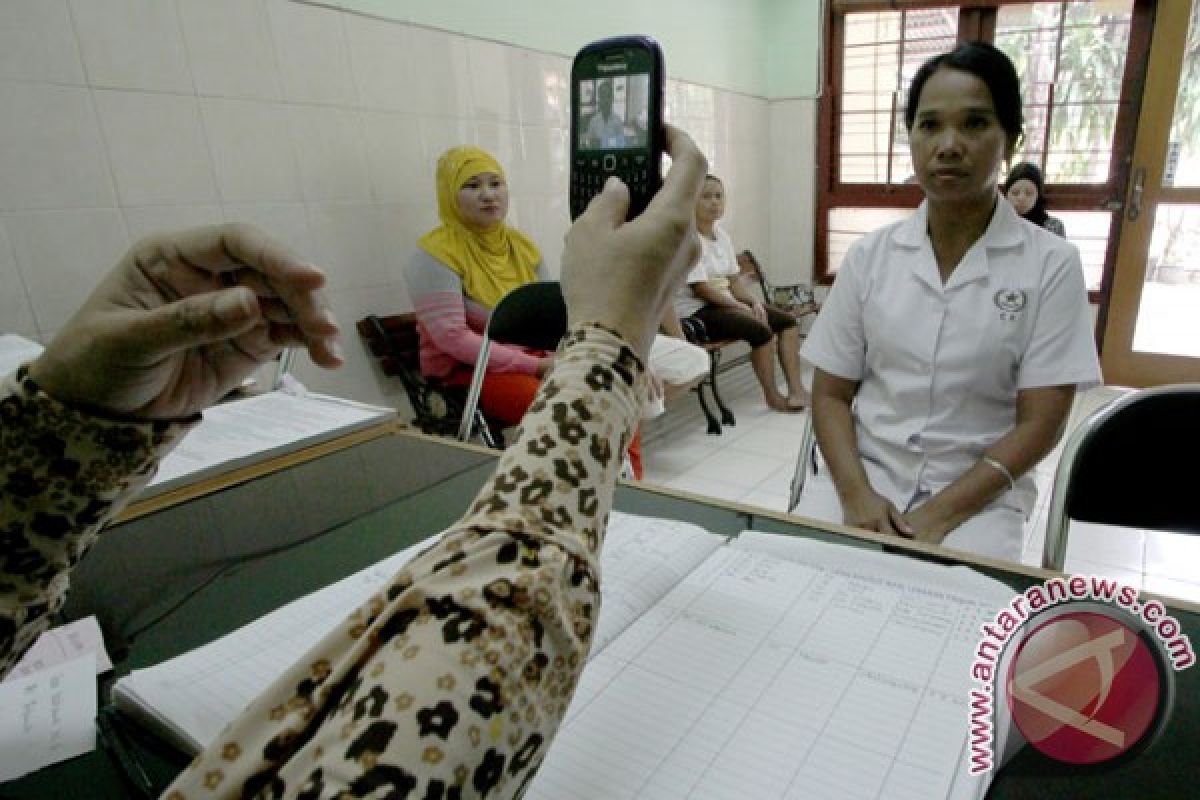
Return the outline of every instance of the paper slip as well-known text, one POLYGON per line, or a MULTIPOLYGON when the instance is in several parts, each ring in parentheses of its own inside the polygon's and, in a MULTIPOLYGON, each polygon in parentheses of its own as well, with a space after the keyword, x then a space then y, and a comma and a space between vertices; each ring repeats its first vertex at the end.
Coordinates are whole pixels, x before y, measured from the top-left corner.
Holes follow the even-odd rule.
POLYGON ((12 780, 41 768, 91 751, 95 746, 95 719, 97 711, 96 669, 94 657, 91 653, 16 680, 0 684, 0 782, 12 780))
POLYGON ((88 653, 95 653, 96 674, 102 674, 112 669, 112 664, 104 646, 103 637, 95 616, 89 616, 66 625, 60 626, 44 632, 4 680, 10 681, 76 658, 88 653))

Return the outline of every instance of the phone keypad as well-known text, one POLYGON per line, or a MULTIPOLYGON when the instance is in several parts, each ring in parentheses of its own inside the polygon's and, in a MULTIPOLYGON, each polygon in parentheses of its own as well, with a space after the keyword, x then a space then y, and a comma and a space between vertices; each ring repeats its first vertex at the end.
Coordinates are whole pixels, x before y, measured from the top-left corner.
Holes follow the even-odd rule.
POLYGON ((614 175, 621 179, 635 196, 645 196, 649 191, 650 172, 649 157, 643 153, 632 154, 625 153, 575 157, 571 173, 570 202, 572 217, 579 216, 592 198, 601 191, 609 176, 614 175))

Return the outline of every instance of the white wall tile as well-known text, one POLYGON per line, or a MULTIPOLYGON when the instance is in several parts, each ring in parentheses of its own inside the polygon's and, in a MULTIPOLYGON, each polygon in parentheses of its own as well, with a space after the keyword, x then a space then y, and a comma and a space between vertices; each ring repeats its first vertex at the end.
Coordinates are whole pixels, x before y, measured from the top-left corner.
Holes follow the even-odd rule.
POLYGON ((514 154, 514 160, 506 166, 510 172, 509 182, 514 193, 547 193, 558 192, 565 195, 568 191, 569 167, 567 148, 567 130, 560 128, 551 128, 538 125, 521 127, 521 150, 514 154))
POLYGON ((32 80, 82 85, 84 81, 83 72, 71 19, 65 0, 8 0, 0 4, 0 79, 32 80))
POLYGON ((274 100, 282 98, 276 55, 269 21, 263 0, 178 0, 179 13, 197 93, 203 95, 274 100))
POLYGON ((332 290, 386 285, 400 279, 392 271, 386 257, 376 221, 374 206, 358 204, 318 204, 308 206, 309 224, 313 234, 314 253, 318 263, 327 273, 327 286, 332 290))
POLYGON ((380 204, 375 207, 377 235, 389 279, 397 288, 397 297, 405 298, 404 303, 393 310, 406 310, 411 308, 404 276, 416 250, 418 239, 439 224, 435 204, 426 200, 421 202, 380 204))
POLYGON ((194 91, 176 7, 174 0, 71 0, 71 10, 89 85, 98 87, 183 92, 194 91))
POLYGON ((99 127, 88 91, 82 88, 0 81, 0 193, 0 210, 113 206, 116 201, 99 127))
POLYGON ((767 269, 773 282, 781 284, 812 281, 812 259, 815 223, 815 99, 773 101, 770 105, 770 162, 772 166, 768 203, 770 217, 771 253, 767 269))
POLYGON ((0 217, 0 286, 4 287, 0 294, 0 333, 14 333, 35 340, 39 334, 32 314, 28 294, 22 277, 18 269, 13 251, 9 241, 5 226, 0 217))
POLYGON ((472 115, 479 120, 494 123, 511 123, 519 121, 519 105, 514 84, 519 50, 492 42, 470 39, 467 43, 467 52, 471 82, 472 115))
POLYGON ((435 188, 434 177, 438 158, 449 148, 466 144, 474 144, 477 140, 474 127, 470 120, 438 116, 421 116, 419 120, 420 124, 424 157, 423 167, 427 172, 428 179, 426 183, 432 196, 435 188))
POLYGON ((407 60, 405 71, 413 79, 414 97, 412 111, 422 114, 467 118, 472 114, 470 69, 468 63, 466 40, 462 37, 421 28, 413 27, 408 30, 407 60))
POLYGON ((115 208, 16 213, 4 216, 4 223, 22 276, 31 298, 35 320, 40 332, 58 330, 81 304, 101 277, 110 270, 127 248, 128 240, 121 213, 115 208))
POLYGON ((355 323, 365 315, 396 313, 405 309, 406 297, 399 288, 369 288, 334 290, 327 292, 330 307, 342 330, 342 342, 347 361, 337 370, 322 369, 314 365, 305 353, 296 359, 292 374, 312 391, 332 394, 364 402, 400 408, 407 419, 407 403, 402 386, 398 380, 381 374, 356 332, 355 323))
POLYGON ((302 199, 297 163, 292 150, 288 128, 291 121, 285 106, 247 101, 211 98, 201 98, 199 102, 217 178, 218 189, 223 202, 231 204, 297 202, 302 199))
POLYGON ((127 207, 122 210, 130 240, 134 242, 150 234, 173 231, 197 226, 218 224, 224 221, 222 209, 216 204, 203 204, 201 205, 186 205, 127 207))
POLYGON ((517 96, 520 119, 524 125, 547 125, 566 129, 570 125, 569 90, 570 60, 563 57, 528 51, 514 51, 516 67, 513 89, 517 96))
POLYGON ((425 74, 412 72, 408 51, 411 37, 408 26, 349 14, 346 18, 346 32, 353 73, 362 108, 399 111, 412 111, 417 90, 416 85, 426 79, 425 74))
POLYGON ((368 203, 372 200, 361 118, 357 110, 315 106, 293 106, 288 109, 290 120, 289 128, 299 167, 304 198, 309 202, 337 202, 368 203))
POLYGON ((362 111, 367 162, 375 200, 380 203, 427 201, 433 189, 434 167, 426 156, 422 145, 420 121, 415 115, 368 111, 362 111))
POLYGON ((285 98, 291 101, 351 106, 357 104, 357 94, 352 75, 343 24, 343 15, 338 11, 281 0, 267 0, 269 13, 285 98))
POLYGON ((217 196, 208 147, 204 139, 197 101, 194 96, 108 90, 97 90, 94 94, 119 198, 122 205, 139 206, 216 202, 217 196))
POLYGON ((225 222, 249 223, 258 227, 276 239, 285 244, 302 257, 323 268, 327 267, 319 261, 309 223, 307 210, 302 203, 260 203, 258 204, 227 204, 223 208, 225 222))
MULTIPOLYGON (((513 172, 514 168, 523 157, 522 129, 514 124, 493 122, 489 120, 476 121, 473 142, 494 156, 500 163, 507 173, 513 172)), ((508 180, 511 182, 519 177, 510 175, 508 180)))

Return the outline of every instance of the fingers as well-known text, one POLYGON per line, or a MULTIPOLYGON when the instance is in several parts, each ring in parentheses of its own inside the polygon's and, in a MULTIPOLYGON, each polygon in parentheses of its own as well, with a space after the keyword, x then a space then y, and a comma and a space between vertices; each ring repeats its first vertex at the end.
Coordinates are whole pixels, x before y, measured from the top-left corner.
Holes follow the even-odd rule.
POLYGON ((298 329, 315 363, 330 368, 342 362, 340 346, 337 340, 338 328, 320 289, 325 283, 324 273, 288 248, 252 226, 234 224, 199 228, 152 238, 139 245, 139 262, 153 262, 160 257, 168 262, 177 262, 252 289, 259 298, 264 311, 272 322, 291 325, 298 329))
POLYGON ((696 199, 708 169, 707 161, 688 134, 672 125, 665 125, 667 150, 672 162, 661 188, 651 202, 649 208, 674 211, 680 209, 690 216, 694 215, 696 199))
POLYGON ((601 192, 592 199, 584 213, 579 219, 587 224, 596 224, 609 229, 614 229, 624 222, 627 214, 630 198, 628 189, 622 181, 613 175, 606 182, 601 192))
POLYGON ((888 514, 889 520, 892 526, 899 535, 910 538, 914 536, 915 531, 906 518, 895 506, 889 503, 888 508, 888 514))
POLYGON ((154 342, 153 352, 159 357, 190 348, 237 337, 250 330, 260 323, 262 317, 255 294, 246 288, 233 288, 227 290, 189 297, 129 317, 122 335, 132 342, 154 342))

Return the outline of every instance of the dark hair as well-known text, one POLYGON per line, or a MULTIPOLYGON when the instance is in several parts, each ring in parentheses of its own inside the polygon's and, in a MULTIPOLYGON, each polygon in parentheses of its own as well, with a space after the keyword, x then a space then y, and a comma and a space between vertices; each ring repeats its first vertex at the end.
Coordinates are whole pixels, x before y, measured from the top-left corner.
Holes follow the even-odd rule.
POLYGON ((973 75, 984 83, 989 90, 998 120, 1008 136, 1010 145, 1015 145, 1023 134, 1023 118, 1020 82, 1011 60, 1000 50, 987 42, 968 42, 959 45, 952 51, 935 56, 924 62, 915 75, 909 89, 904 115, 906 129, 911 132, 914 124, 921 92, 928 79, 941 68, 954 69, 973 75))
POLYGON ((1021 180, 1027 180, 1034 184, 1037 192, 1036 201, 1029 211, 1021 216, 1037 225, 1043 226, 1048 215, 1045 206, 1043 174, 1038 166, 1030 162, 1020 162, 1012 167, 1002 186, 1005 196, 1013 184, 1021 180))

